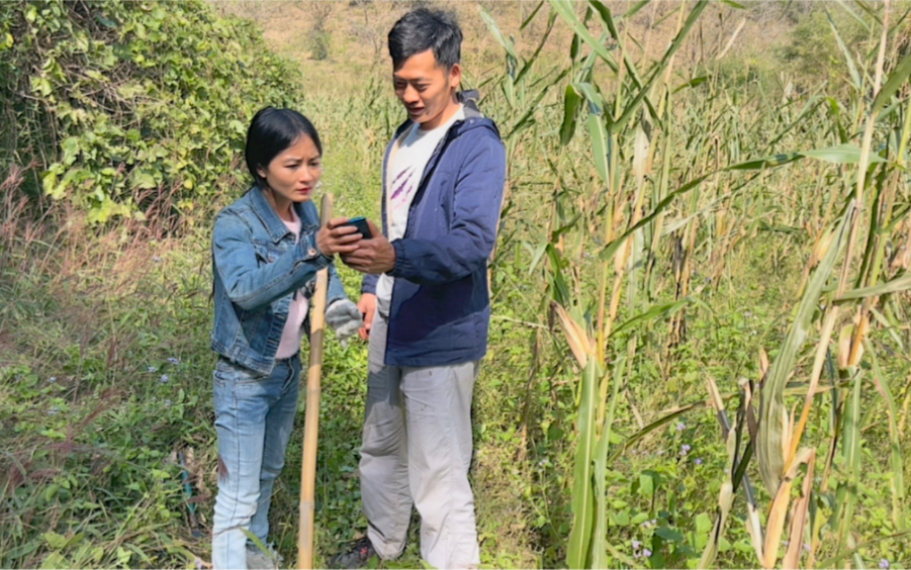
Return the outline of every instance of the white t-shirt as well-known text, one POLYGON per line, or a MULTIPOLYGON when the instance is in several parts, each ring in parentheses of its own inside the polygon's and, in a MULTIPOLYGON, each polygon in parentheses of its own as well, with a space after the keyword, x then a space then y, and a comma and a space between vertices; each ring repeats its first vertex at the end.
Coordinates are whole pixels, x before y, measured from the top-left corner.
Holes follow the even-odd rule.
MULTIPOLYGON (((306 297, 298 290, 294 294, 289 307, 288 317, 283 330, 281 339, 275 357, 277 359, 283 359, 291 357, 299 351, 303 336, 302 326, 308 311, 309 303, 306 297)), ((295 244, 300 240, 301 222, 292 206, 291 210, 293 221, 282 220, 295 237, 295 244)))
MULTIPOLYGON (((459 110, 445 123, 431 130, 422 130, 417 122, 398 138, 392 151, 390 162, 387 166, 385 195, 386 199, 387 238, 391 241, 403 238, 407 228, 409 210, 429 160, 451 126, 458 120, 464 120, 464 108, 460 106, 459 110)), ((394 277, 384 274, 379 277, 376 290, 379 312, 384 315, 388 315, 394 281, 394 277)))

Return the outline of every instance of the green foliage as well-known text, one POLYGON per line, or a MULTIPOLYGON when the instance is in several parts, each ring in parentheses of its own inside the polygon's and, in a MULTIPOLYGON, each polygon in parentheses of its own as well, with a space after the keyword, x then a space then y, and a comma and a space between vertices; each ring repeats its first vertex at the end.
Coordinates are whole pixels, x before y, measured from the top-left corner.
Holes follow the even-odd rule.
POLYGON ((311 56, 314 60, 321 61, 328 59, 329 55, 331 37, 325 30, 315 30, 310 39, 311 45, 311 56))
POLYGON ((811 89, 823 81, 841 86, 848 77, 845 56, 839 48, 838 34, 855 55, 862 54, 870 49, 871 32, 862 23, 849 14, 856 9, 849 6, 844 8, 834 3, 807 3, 803 8, 803 12, 791 32, 789 41, 782 47, 780 56, 801 81, 809 83, 811 89))
POLYGON ((18 1, 0 4, 4 56, 0 60, 0 106, 18 125, 0 157, 5 163, 38 164, 43 192, 57 200, 65 199, 88 213, 90 222, 104 222, 115 216, 141 216, 148 211, 170 214, 188 209, 220 192, 217 181, 236 166, 250 117, 261 105, 293 106, 300 101, 299 73, 266 49, 260 32, 248 21, 220 18, 203 2, 162 3, 125 1, 68 3, 61 0, 18 1))

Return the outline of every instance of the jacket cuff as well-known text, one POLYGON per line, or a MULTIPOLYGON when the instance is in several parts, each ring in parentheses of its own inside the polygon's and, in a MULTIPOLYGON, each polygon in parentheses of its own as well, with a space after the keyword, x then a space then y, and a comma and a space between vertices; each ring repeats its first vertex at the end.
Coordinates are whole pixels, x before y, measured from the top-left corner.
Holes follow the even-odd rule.
POLYGON ((362 278, 361 294, 376 294, 376 288, 378 279, 378 275, 373 275, 367 274, 362 278))
POLYGON ((395 266, 387 274, 393 277, 408 278, 405 276, 411 272, 411 267, 405 254, 404 246, 400 240, 396 240, 390 243, 393 247, 395 252, 395 266))

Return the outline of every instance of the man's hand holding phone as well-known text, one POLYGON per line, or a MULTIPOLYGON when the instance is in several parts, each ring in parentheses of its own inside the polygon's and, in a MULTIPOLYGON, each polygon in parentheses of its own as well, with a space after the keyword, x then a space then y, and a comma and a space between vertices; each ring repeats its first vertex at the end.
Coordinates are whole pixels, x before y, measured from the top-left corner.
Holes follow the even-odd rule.
POLYGON ((395 266, 396 255, 393 246, 373 222, 369 220, 364 220, 372 237, 368 239, 363 239, 358 242, 356 249, 341 256, 344 263, 350 267, 362 273, 371 274, 381 274, 392 270, 395 266))
MULTIPOLYGON (((386 272, 395 267, 395 251, 391 244, 373 222, 363 217, 359 217, 346 220, 338 220, 340 226, 346 226, 346 232, 352 231, 348 227, 356 228, 353 235, 360 234, 361 238, 356 244, 356 248, 352 251, 345 252, 340 256, 343 262, 350 267, 362 273, 378 274, 386 272)), ((360 337, 366 341, 369 337, 372 322, 376 309, 376 298, 375 294, 363 293, 357 305, 359 310, 363 317, 363 325, 358 332, 360 337)))

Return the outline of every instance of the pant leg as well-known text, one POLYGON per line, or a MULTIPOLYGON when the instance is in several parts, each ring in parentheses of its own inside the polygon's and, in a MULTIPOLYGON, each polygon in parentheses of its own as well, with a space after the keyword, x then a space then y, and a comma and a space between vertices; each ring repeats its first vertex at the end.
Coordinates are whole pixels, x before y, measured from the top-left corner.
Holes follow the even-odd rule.
POLYGON ((267 540, 269 529, 268 515, 272 498, 274 482, 283 468, 287 448, 293 429, 299 394, 301 364, 298 356, 291 359, 280 361, 270 378, 280 390, 277 397, 265 417, 265 426, 262 463, 259 483, 260 493, 256 511, 251 520, 250 531, 265 544, 267 540))
POLYGON ((453 366, 403 369, 402 389, 406 412, 406 428, 409 435, 408 457, 410 489, 421 518, 421 553, 424 560, 436 568, 458 568, 477 567, 480 563, 473 494, 468 478, 472 452, 472 436, 470 412, 473 389, 479 366, 478 361, 453 366))
POLYGON ((359 468, 363 511, 368 521, 368 536, 379 555, 385 559, 398 558, 404 549, 412 506, 408 483, 407 452, 407 441, 400 389, 400 368, 384 365, 387 323, 378 314, 374 319, 370 334, 369 355, 368 388, 359 468))
POLYGON ((233 365, 223 359, 218 362, 214 375, 214 401, 219 457, 219 479, 213 521, 213 568, 218 569, 246 569, 246 536, 242 529, 247 529, 256 511, 260 492, 260 483, 265 431, 265 418, 275 397, 270 392, 269 377, 233 365))

